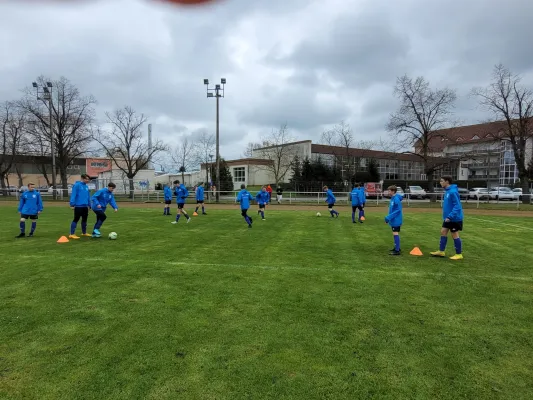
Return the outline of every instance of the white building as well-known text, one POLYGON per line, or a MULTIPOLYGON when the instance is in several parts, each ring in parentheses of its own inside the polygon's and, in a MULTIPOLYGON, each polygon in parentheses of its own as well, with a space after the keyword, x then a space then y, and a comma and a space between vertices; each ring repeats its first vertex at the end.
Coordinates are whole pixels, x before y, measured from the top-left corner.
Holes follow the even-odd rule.
MULTIPOLYGON (((241 183, 250 186, 270 184, 274 183, 274 179, 271 170, 268 166, 272 164, 270 161, 256 158, 243 158, 245 159, 229 160, 225 161, 229 169, 232 176, 234 190, 240 189, 241 183)), ((216 167, 216 163, 202 164, 200 172, 200 181, 205 181, 206 173, 206 168, 210 183, 212 179, 212 175, 211 171, 216 167)))

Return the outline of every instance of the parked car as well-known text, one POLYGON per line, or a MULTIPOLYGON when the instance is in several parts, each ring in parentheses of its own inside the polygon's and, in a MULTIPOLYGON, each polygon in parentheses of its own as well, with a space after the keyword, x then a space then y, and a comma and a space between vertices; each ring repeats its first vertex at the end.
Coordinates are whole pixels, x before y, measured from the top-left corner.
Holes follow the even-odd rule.
MULTIPOLYGON (((515 198, 513 199, 522 201, 523 197, 523 192, 522 188, 516 188, 512 190, 514 194, 515 198)), ((529 197, 530 203, 533 196, 533 189, 530 189, 529 193, 529 197)))
POLYGON ((491 197, 489 197, 489 192, 487 188, 474 188, 469 191, 469 197, 470 199, 481 200, 487 200, 491 197))
POLYGON ((458 192, 461 200, 468 200, 470 192, 468 189, 462 188, 458 188, 458 192))
POLYGON ((495 187, 497 188, 492 188, 489 193, 490 199, 493 200, 508 200, 510 201, 515 200, 516 195, 515 194, 510 188, 506 187, 495 187))
MULTIPOLYGON (((403 196, 405 194, 402 188, 401 187, 397 187, 397 194, 399 194, 403 196)), ((385 189, 383 192, 382 196, 385 198, 389 198, 390 197, 388 193, 388 189, 385 189)))
POLYGON ((410 186, 406 189, 405 193, 409 194, 411 198, 413 198, 424 199, 428 197, 426 191, 420 186, 410 186))

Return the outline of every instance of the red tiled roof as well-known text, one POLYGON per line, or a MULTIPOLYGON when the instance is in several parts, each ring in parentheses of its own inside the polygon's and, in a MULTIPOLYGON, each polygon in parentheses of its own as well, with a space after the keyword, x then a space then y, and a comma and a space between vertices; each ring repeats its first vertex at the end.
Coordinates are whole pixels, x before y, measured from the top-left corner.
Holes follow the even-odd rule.
POLYGON ((442 152, 446 146, 453 144, 488 142, 503 138, 507 129, 507 125, 505 121, 498 121, 494 122, 445 129, 434 131, 434 134, 429 142, 429 147, 432 152, 442 152))
MULTIPOLYGON (((352 148, 348 148, 348 155, 352 157, 356 157, 380 159, 390 159, 406 161, 422 161, 419 156, 412 154, 398 153, 364 149, 352 148)), ((329 154, 341 156, 346 155, 347 148, 342 147, 317 144, 312 144, 311 148, 311 152, 315 154, 329 154)))

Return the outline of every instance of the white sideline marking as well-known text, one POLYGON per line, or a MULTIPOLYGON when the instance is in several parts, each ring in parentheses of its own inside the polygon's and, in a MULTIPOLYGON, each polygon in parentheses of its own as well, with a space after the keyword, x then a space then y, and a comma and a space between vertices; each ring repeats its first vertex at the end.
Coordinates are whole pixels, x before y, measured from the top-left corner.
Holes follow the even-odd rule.
MULTIPOLYGON (((503 225, 511 227, 516 228, 522 229, 529 230, 533 231, 533 228, 523 226, 514 224, 510 224, 501 222, 498 222, 499 225, 503 225)), ((483 222, 492 223, 496 222, 494 220, 490 220, 476 217, 469 216, 468 219, 472 219, 481 221, 483 222)))
MULTIPOLYGON (((251 269, 276 270, 314 271, 333 271, 340 272, 340 271, 363 274, 368 273, 390 274, 404 276, 427 277, 448 277, 466 279, 470 278, 487 279, 502 279, 526 282, 533 282, 533 277, 525 276, 489 275, 455 274, 423 271, 422 272, 412 271, 403 271, 392 269, 352 269, 348 267, 344 268, 333 268, 325 267, 321 268, 313 267, 283 266, 278 267, 261 265, 227 264, 219 263, 199 263, 177 262, 163 262, 159 264, 178 266, 234 268, 243 269, 247 268, 251 269)), ((91 258, 85 258, 83 262, 97 262, 106 261, 109 259, 103 258, 93 257, 91 258)), ((42 256, 29 254, 16 257, 18 258, 41 258, 42 256)), ((457 261, 458 266, 465 261, 457 261)))

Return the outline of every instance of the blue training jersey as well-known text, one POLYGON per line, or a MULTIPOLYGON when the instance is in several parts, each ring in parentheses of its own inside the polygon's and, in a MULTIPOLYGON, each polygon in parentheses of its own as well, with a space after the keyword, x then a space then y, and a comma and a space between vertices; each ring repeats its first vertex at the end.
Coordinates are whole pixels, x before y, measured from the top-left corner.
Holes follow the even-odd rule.
POLYGON ((91 205, 93 210, 96 211, 100 210, 104 212, 109 204, 114 209, 118 209, 118 205, 116 203, 113 193, 107 188, 103 188, 94 193, 91 199, 92 204, 91 205), (97 208, 99 204, 102 208, 97 208))
POLYGON ((249 209, 250 205, 250 201, 254 199, 253 198, 252 196, 246 189, 242 189, 238 194, 236 200, 236 201, 240 203, 241 207, 242 210, 246 210, 249 209))
POLYGON ((39 192, 35 190, 28 190, 21 194, 18 208, 18 212, 24 215, 36 215, 43 210, 43 205, 41 196, 39 192))

